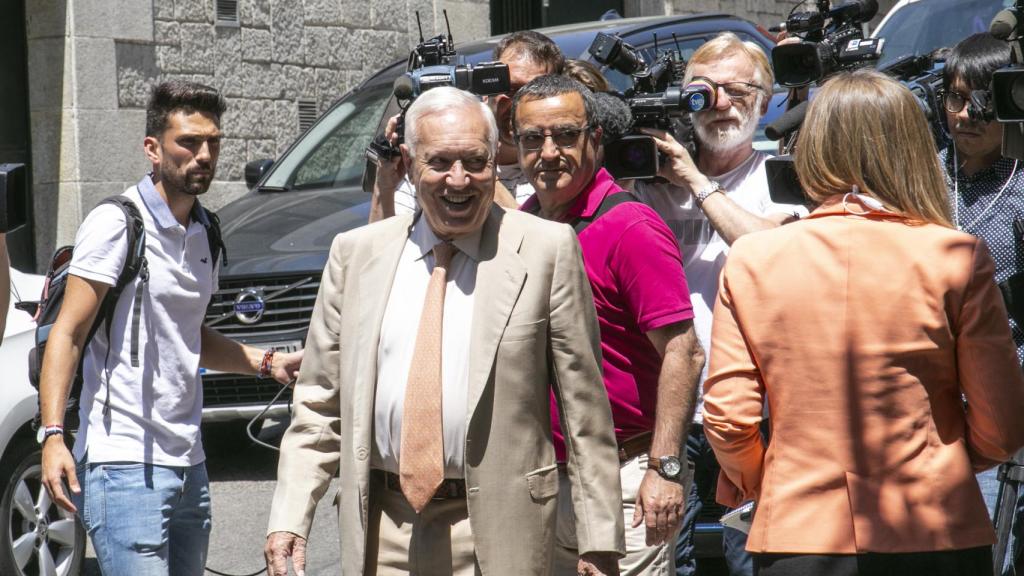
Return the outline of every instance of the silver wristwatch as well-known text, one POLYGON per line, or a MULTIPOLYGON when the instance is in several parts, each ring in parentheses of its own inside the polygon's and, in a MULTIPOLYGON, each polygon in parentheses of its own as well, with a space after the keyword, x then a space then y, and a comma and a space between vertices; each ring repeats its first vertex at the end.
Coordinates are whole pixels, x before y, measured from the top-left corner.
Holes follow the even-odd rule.
POLYGON ((682 471, 682 464, 678 457, 669 455, 671 456, 663 456, 659 458, 650 458, 648 462, 648 467, 657 471, 665 479, 678 482, 680 480, 682 471))
POLYGON ((708 197, 717 192, 722 192, 723 190, 720 184, 714 180, 709 180, 709 184, 697 191, 696 191, 694 195, 697 201, 698 205, 702 204, 708 197))

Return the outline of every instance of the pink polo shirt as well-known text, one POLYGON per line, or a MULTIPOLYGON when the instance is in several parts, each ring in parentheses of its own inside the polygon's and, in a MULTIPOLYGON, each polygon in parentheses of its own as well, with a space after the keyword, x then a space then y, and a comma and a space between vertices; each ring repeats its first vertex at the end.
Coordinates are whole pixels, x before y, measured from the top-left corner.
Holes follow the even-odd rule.
MULTIPOLYGON (((584 265, 591 285, 600 329, 604 382, 608 393, 616 435, 619 442, 641 433, 653 431, 658 381, 661 365, 660 356, 645 332, 694 318, 678 245, 672 232, 656 212, 641 202, 626 202, 618 205, 591 223, 579 236, 584 265)), ((603 167, 564 216, 563 223, 590 217, 596 212, 606 196, 623 191, 603 167)), ((552 420, 557 456, 560 461, 565 459, 564 442, 558 422, 558 413, 552 396, 552 420)), ((539 210, 536 193, 524 203, 521 209, 533 213, 539 210)))

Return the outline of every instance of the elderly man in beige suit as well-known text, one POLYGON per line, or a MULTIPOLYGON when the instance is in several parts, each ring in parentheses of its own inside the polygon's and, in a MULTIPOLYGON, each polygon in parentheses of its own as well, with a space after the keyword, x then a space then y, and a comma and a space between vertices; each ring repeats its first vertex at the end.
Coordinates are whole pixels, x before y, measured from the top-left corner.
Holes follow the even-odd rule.
POLYGON ((616 562, 624 549, 617 457, 609 404, 601 379, 598 326, 578 245, 570 227, 493 206, 496 128, 492 114, 473 95, 450 88, 436 88, 421 95, 407 111, 404 158, 420 198, 420 213, 395 217, 338 236, 333 243, 310 328, 302 374, 295 388, 293 420, 282 442, 278 478, 265 551, 270 575, 285 575, 288 556, 297 572, 304 568, 305 546, 315 507, 336 474, 340 477, 338 504, 342 574, 432 574, 541 575, 551 573, 558 477, 550 423, 550 394, 553 389, 565 432, 579 541, 580 574, 617 574, 616 562))

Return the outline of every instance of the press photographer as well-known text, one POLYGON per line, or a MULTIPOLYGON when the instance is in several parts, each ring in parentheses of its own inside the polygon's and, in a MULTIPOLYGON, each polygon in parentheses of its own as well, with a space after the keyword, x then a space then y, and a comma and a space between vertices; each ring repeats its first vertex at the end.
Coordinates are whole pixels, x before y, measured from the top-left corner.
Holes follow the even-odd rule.
POLYGON ((652 137, 641 132, 645 127, 675 132, 688 150, 694 150, 692 124, 689 114, 712 106, 714 99, 713 88, 704 81, 696 80, 691 83, 683 83, 686 66, 679 49, 659 50, 657 36, 654 36, 654 62, 648 63, 639 51, 616 35, 598 33, 588 50, 595 60, 618 72, 631 77, 632 85, 622 96, 626 115, 621 119, 616 111, 614 124, 624 124, 623 130, 615 129, 604 132, 602 166, 619 181, 656 178, 663 160, 652 137))
MULTIPOLYGON (((1007 287, 1010 277, 1020 278, 1024 267, 1024 168, 1019 161, 1002 155, 1003 126, 995 121, 990 86, 993 74, 1011 63, 1011 50, 1007 43, 987 33, 979 33, 964 39, 949 54, 944 72, 945 114, 953 143, 939 154, 950 194, 953 222, 957 228, 984 239, 995 262, 995 280, 1007 287)), ((999 489, 999 480, 994 469, 977 476, 989 513, 994 516, 999 489)), ((1024 359, 1024 330, 1011 315, 1010 323, 1019 361, 1024 359)), ((1013 553, 1008 571, 1019 556, 1015 537, 1010 542, 1013 553)), ((1014 536, 1024 524, 1020 514, 1014 514, 1014 536)))
MULTIPOLYGON (((724 33, 709 41, 696 50, 688 62, 682 86, 700 79, 714 88, 714 106, 691 115, 697 152, 696 161, 675 136, 663 130, 643 129, 643 133, 653 136, 659 151, 666 157, 659 173, 668 183, 636 182, 636 194, 663 218, 672 230, 681 251, 695 317, 696 334, 705 352, 710 350, 712 314, 720 274, 730 246, 735 239, 750 232, 772 228, 794 218, 803 208, 775 204, 770 200, 764 166, 768 154, 753 150, 754 134, 761 116, 766 113, 773 82, 773 73, 767 57, 759 47, 730 33, 724 33)), ((686 515, 679 541, 677 564, 694 570, 692 534, 700 507, 698 491, 713 491, 716 473, 714 458, 703 434, 701 404, 698 400, 695 421, 688 442, 688 457, 696 464, 695 487, 688 496, 686 515)), ((732 574, 750 573, 750 559, 743 549, 745 540, 741 532, 728 529, 725 534, 725 552, 732 574)))
MULTIPOLYGON (((519 166, 515 144, 511 140, 511 122, 510 118, 511 98, 519 88, 538 76, 562 71, 565 59, 557 45, 545 35, 532 31, 522 31, 505 36, 496 46, 494 52, 495 63, 507 68, 507 84, 502 91, 477 90, 494 114, 499 126, 499 144, 495 160, 498 180, 495 192, 495 203, 508 208, 515 208, 534 192, 519 166)), ((414 189, 405 176, 400 154, 385 155, 374 166, 375 176, 373 185, 369 221, 373 222, 397 214, 414 212, 418 206, 414 189)), ((375 141, 378 145, 388 143, 396 152, 401 141, 401 114, 391 117, 384 131, 385 142, 375 141)), ((415 96, 416 92, 409 93, 406 80, 400 88, 396 83, 396 96, 415 96)), ((454 44, 449 39, 444 48, 450 62, 455 59, 454 44)), ((415 63, 411 56, 409 69, 415 70, 415 63)), ((413 56, 421 51, 422 43, 413 52, 413 56)))

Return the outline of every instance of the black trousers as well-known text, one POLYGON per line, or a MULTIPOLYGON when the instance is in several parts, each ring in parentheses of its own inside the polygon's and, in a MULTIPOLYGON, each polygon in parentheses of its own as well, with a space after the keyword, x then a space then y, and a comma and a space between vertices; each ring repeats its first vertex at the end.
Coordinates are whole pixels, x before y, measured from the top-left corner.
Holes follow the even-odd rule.
POLYGON ((854 555, 768 554, 753 554, 754 576, 987 576, 993 574, 992 546, 985 546, 961 550, 892 554, 873 553, 854 555))

